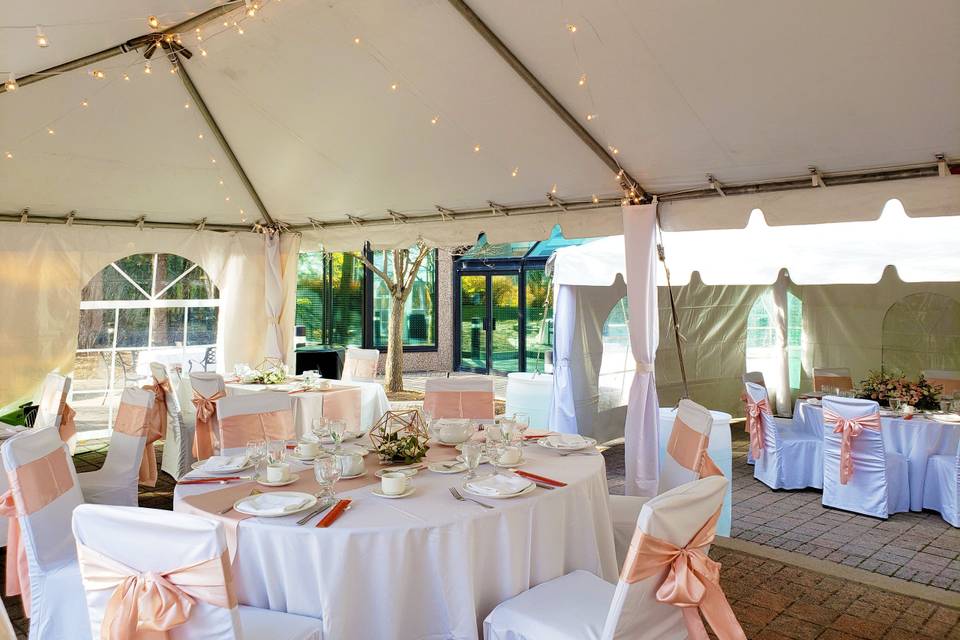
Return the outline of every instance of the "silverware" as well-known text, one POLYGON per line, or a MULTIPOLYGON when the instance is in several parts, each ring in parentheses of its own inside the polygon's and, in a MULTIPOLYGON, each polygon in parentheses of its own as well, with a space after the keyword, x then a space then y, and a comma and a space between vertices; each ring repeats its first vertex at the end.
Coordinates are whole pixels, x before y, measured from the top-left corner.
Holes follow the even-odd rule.
POLYGON ((583 455, 590 456, 599 455, 599 452, 572 451, 568 451, 564 452, 559 452, 560 457, 565 457, 571 455, 583 455))
POLYGON ((297 525, 301 526, 305 524, 314 517, 323 513, 329 509, 335 504, 336 504, 336 500, 331 499, 326 502, 319 508, 311 512, 296 522, 297 525))
POLYGON ((454 487, 450 487, 449 489, 454 498, 460 501, 470 501, 482 507, 489 509, 493 509, 494 507, 469 497, 465 497, 454 487))
POLYGON ((541 482, 533 480, 529 480, 532 482, 537 486, 541 488, 549 490, 553 490, 557 487, 541 482))
MULTIPOLYGON (((234 509, 234 504, 230 505, 226 508, 218 512, 219 515, 223 515, 229 512, 234 509)), ((254 487, 251 492, 247 497, 260 494, 262 492, 254 487)))
POLYGON ((421 463, 414 464, 397 467, 389 468, 388 467, 387 471, 392 472, 399 472, 407 470, 417 469, 421 469, 425 466, 421 463))

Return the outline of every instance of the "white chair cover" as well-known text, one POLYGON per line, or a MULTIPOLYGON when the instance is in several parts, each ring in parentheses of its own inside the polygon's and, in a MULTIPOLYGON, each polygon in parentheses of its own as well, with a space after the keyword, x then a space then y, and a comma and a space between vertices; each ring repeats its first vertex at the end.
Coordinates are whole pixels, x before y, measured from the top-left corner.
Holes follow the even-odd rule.
POLYGON ((948 370, 924 370, 923 375, 926 380, 931 383, 942 387, 941 399, 951 399, 957 397, 960 392, 960 371, 948 370))
POLYGON ((265 391, 251 394, 229 395, 216 401, 217 413, 220 420, 219 439, 222 447, 228 448, 245 445, 246 438, 232 436, 227 433, 229 429, 224 427, 224 421, 232 417, 253 415, 285 411, 290 414, 289 421, 291 432, 287 437, 296 439, 296 433, 293 428, 292 400, 287 393, 265 391))
MULTIPOLYGON (((150 509, 82 505, 73 514, 73 530, 77 543, 125 566, 135 576, 150 572, 162 575, 212 559, 220 558, 227 550, 222 524, 211 519, 150 509)), ((170 640, 238 640, 242 639, 321 640, 321 622, 311 618, 241 606, 228 608, 205 602, 197 598, 187 621, 167 631, 170 640)), ((101 638, 101 624, 114 589, 91 589, 86 589, 86 601, 89 607, 89 628, 94 638, 101 638)), ((232 581, 228 561, 225 565, 226 579, 232 581)), ((90 570, 81 562, 81 570, 85 572, 90 570)))
MULTIPOLYGON (((222 375, 212 372, 198 372, 196 373, 190 373, 189 379, 190 383, 190 401, 191 413, 194 424, 194 433, 196 433, 196 410, 193 404, 193 391, 205 398, 211 398, 221 393, 226 394, 226 389, 224 380, 222 375)), ((216 410, 211 419, 211 428, 214 435, 219 443, 219 416, 216 410)), ((219 451, 219 447, 216 447, 216 451, 219 451)))
MULTIPOLYGON (((763 451, 759 458, 754 460, 754 477, 773 489, 800 489, 810 487, 820 489, 823 485, 823 477, 822 440, 803 431, 784 428, 784 424, 775 420, 769 410, 761 414, 763 433, 763 451)), ((769 401, 766 389, 757 383, 745 382, 745 388, 749 401, 756 403, 769 401)))
POLYGON ((955 527, 960 527, 960 442, 954 455, 937 455, 929 457, 927 463, 923 491, 923 508, 938 511, 944 520, 955 527))
MULTIPOLYGON (((103 465, 99 470, 79 474, 78 477, 85 501, 90 503, 129 506, 138 506, 138 476, 146 440, 146 435, 136 436, 127 434, 114 429, 111 434, 107 455, 103 465)), ((124 404, 129 405, 150 408, 154 405, 155 396, 152 391, 133 387, 128 387, 122 392, 120 412, 124 404)))
POLYGON ((341 376, 341 380, 346 381, 371 381, 376 380, 377 370, 380 354, 379 350, 375 349, 363 349, 351 347, 347 349, 343 368, 341 376))
POLYGON ((742 377, 743 383, 749 382, 757 384, 766 387, 763 374, 761 371, 746 372, 742 377))
MULTIPOLYGON (((766 388, 763 373, 758 371, 745 373, 741 378, 745 385, 748 382, 757 384, 766 388)), ((783 432, 784 429, 790 429, 794 426, 792 418, 784 418, 773 416, 773 420, 777 423, 778 431, 783 432)), ((754 462, 752 451, 749 447, 747 453, 747 463, 753 466, 754 462)), ((771 407, 771 413, 775 408, 771 407)), ((768 398, 769 400, 769 391, 768 398)))
MULTIPOLYGON (((76 551, 70 529, 70 520, 73 509, 84 502, 73 465, 67 466, 74 485, 41 509, 18 517, 21 543, 25 550, 28 564, 31 605, 30 610, 30 640, 81 640, 89 638, 86 608, 76 557, 76 551)), ((13 436, 0 449, 5 470, 9 474, 60 449, 66 454, 67 450, 57 431, 52 429, 33 429, 13 436)))
POLYGON ((837 388, 843 391, 851 390, 853 386, 851 374, 849 368, 815 368, 813 372, 813 383, 815 392, 819 392, 822 386, 826 385, 837 388))
MULTIPOLYGON (((539 585, 497 606, 484 622, 484 640, 536 640, 629 639, 686 640, 688 635, 681 608, 657 601, 656 592, 668 572, 665 568, 657 574, 630 584, 622 579, 614 586, 585 571, 577 571, 539 585)), ((642 507, 635 529, 683 548, 722 505, 728 482, 724 477, 714 476, 683 485, 651 499, 642 507)))
POLYGON ((33 426, 37 428, 59 427, 66 399, 70 389, 70 379, 55 372, 47 373, 47 375, 41 388, 36 417, 33 426))
POLYGON ((190 471, 193 460, 191 454, 193 433, 184 420, 180 388, 183 383, 180 372, 176 370, 171 374, 166 365, 158 362, 151 362, 150 367, 151 373, 158 382, 169 381, 172 393, 166 393, 167 423, 163 454, 161 462, 161 470, 167 473, 177 480, 190 471))
POLYGON ((852 438, 851 453, 853 472, 846 484, 842 484, 840 476, 842 434, 834 432, 834 428, 826 423, 826 415, 831 412, 847 419, 853 419, 879 414, 879 407, 877 401, 825 396, 823 400, 824 417, 823 488, 822 505, 884 518, 892 513, 909 511, 909 489, 906 460, 901 454, 885 450, 881 430, 863 429, 857 436, 852 438))

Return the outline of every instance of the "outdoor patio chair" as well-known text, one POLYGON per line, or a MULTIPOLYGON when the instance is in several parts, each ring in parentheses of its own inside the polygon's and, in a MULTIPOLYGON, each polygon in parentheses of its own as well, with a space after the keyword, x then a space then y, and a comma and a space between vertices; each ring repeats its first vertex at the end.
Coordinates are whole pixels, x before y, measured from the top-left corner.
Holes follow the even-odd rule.
POLYGON ((205 351, 203 358, 199 361, 188 359, 188 373, 191 373, 194 365, 201 367, 204 372, 208 372, 208 367, 216 365, 216 347, 208 347, 205 351))

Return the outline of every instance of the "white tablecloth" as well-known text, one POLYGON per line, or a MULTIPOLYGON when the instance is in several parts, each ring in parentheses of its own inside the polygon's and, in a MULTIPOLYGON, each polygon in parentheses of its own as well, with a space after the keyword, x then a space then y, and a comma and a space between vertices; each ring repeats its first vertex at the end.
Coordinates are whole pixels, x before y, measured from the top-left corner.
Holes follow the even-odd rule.
MULTIPOLYGON (((881 417, 881 432, 885 449, 903 455, 907 460, 911 510, 918 511, 922 510, 923 489, 927 459, 933 455, 955 455, 960 437, 960 425, 943 423, 918 417, 908 420, 901 418, 881 417)), ((799 427, 818 437, 823 437, 823 412, 821 406, 812 405, 803 401, 797 401, 794 413, 794 422, 799 427)))
MULTIPOLYGON (((479 638, 481 621, 497 604, 533 586, 581 568, 614 582, 617 575, 604 462, 601 455, 561 457, 531 444, 524 469, 567 482, 569 486, 550 491, 538 488, 527 496, 504 500, 485 499, 495 510, 456 501, 447 489, 463 482, 464 474, 442 475, 423 470, 413 478, 414 495, 400 500, 381 499, 369 493, 378 483, 340 494, 355 499, 350 510, 328 529, 315 528, 316 517, 305 526, 296 526, 297 515, 278 518, 250 518, 240 522, 234 576, 240 603, 322 618, 326 638, 358 640, 479 638)), ((213 485, 177 486, 173 509, 184 511, 183 496, 217 489, 213 485)), ((379 467, 372 454, 365 459, 369 474, 379 467)))
MULTIPOLYGON (((330 381, 333 386, 361 387, 361 397, 360 426, 363 431, 368 431, 383 414, 391 408, 382 385, 374 382, 348 382, 330 381)), ((290 395, 293 401, 294 421, 298 436, 311 432, 313 419, 323 415, 323 392, 303 392, 290 395)), ((267 389, 268 385, 228 383, 226 387, 228 394, 238 394, 259 392, 267 389)))

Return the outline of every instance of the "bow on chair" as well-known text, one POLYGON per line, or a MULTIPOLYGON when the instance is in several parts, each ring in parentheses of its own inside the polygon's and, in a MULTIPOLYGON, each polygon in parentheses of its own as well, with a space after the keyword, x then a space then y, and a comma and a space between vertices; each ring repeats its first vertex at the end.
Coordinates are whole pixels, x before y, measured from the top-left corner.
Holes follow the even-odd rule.
POLYGON ((193 447, 194 457, 201 460, 208 458, 212 455, 216 446, 216 439, 212 425, 212 419, 215 414, 215 401, 226 396, 223 391, 219 391, 207 398, 194 389, 192 402, 196 409, 196 426, 193 447))
POLYGON ((231 610, 238 605, 232 586, 226 553, 192 565, 164 572, 139 572, 78 542, 78 554, 84 586, 88 591, 113 589, 105 609, 101 629, 101 640, 165 640, 168 636, 167 631, 186 622, 190 618, 193 606, 200 601, 231 610))
POLYGON ((669 567, 667 574, 656 593, 657 600, 681 608, 689 637, 693 640, 708 640, 708 635, 701 614, 719 640, 747 640, 745 635, 730 606, 720 586, 720 564, 707 557, 706 549, 713 540, 720 511, 719 509, 695 535, 685 547, 678 547, 668 542, 638 530, 632 541, 621 578, 628 583, 633 583, 656 574, 665 567, 669 567))
POLYGON ((768 401, 765 398, 755 402, 752 398, 746 397, 746 412, 747 428, 750 434, 750 441, 751 453, 754 459, 759 459, 764 449, 764 437, 763 414, 769 414, 770 412, 768 401))
POLYGON ((840 483, 846 485, 853 474, 852 443, 854 438, 860 435, 864 429, 880 431, 881 426, 879 413, 875 412, 869 415, 856 418, 846 418, 841 416, 828 408, 824 408, 824 417, 825 423, 833 428, 833 432, 841 434, 840 477, 840 483))

